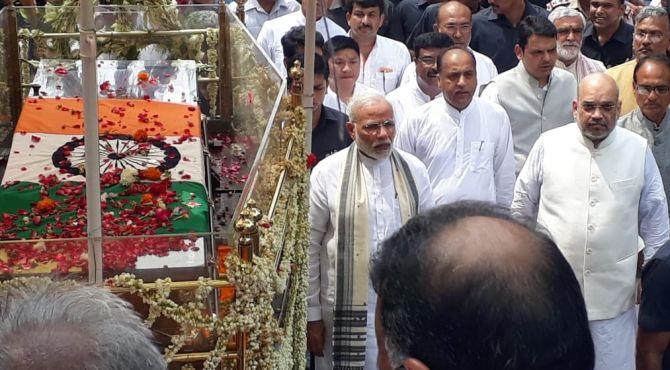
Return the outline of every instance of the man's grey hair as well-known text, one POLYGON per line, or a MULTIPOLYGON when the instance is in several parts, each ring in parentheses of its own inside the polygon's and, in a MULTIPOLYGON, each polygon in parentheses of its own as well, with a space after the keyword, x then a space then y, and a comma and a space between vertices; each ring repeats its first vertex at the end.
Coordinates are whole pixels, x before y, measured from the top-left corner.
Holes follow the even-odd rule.
POLYGON ((70 281, 54 281, 44 278, 30 278, 10 281, 0 284, 0 369, 94 369, 99 370, 144 369, 165 369, 167 365, 151 338, 151 333, 129 303, 101 288, 81 285, 70 281))
POLYGON ((358 118, 358 112, 361 108, 365 107, 381 102, 385 102, 392 107, 390 103, 386 100, 384 96, 379 93, 373 92, 363 92, 359 93, 355 93, 350 100, 348 106, 347 113, 349 117, 350 122, 356 122, 358 118))
POLYGON ((575 9, 564 6, 555 8, 549 15, 547 19, 553 23, 563 18, 572 17, 579 17, 582 22, 582 26, 585 27, 586 25, 586 19, 582 13, 575 9))
POLYGON ((664 8, 656 6, 644 6, 638 13, 635 18, 635 24, 637 24, 643 20, 647 18, 654 17, 662 17, 668 20, 668 13, 664 8))

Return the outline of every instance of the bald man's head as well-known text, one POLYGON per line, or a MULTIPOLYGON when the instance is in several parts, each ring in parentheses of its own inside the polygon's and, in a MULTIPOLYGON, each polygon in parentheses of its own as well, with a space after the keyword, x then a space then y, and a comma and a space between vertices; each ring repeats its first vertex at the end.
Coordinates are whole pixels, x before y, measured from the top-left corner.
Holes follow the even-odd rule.
POLYGON ((584 77, 579 84, 578 91, 578 99, 584 93, 590 93, 594 91, 600 91, 604 93, 610 94, 614 94, 614 99, 617 100, 619 95, 618 87, 615 80, 610 76, 601 72, 596 73, 592 73, 584 77))
POLYGON ((618 89, 615 81, 609 76, 603 73, 594 73, 583 78, 579 85, 577 100, 573 102, 573 114, 583 136, 592 141, 596 147, 615 129, 621 106, 618 89))
POLYGON ((545 236, 510 218, 508 210, 482 202, 460 202, 438 208, 412 219, 383 244, 373 262, 371 276, 381 307, 380 312, 383 332, 393 365, 411 365, 412 361, 421 361, 430 369, 458 369, 589 370, 593 368, 594 355, 583 296, 571 268, 554 243, 545 236))
POLYGON ((434 26, 433 25, 434 31, 446 34, 451 37, 455 44, 464 46, 468 46, 471 38, 472 18, 472 14, 469 8, 465 5, 457 1, 448 1, 439 7, 434 26))

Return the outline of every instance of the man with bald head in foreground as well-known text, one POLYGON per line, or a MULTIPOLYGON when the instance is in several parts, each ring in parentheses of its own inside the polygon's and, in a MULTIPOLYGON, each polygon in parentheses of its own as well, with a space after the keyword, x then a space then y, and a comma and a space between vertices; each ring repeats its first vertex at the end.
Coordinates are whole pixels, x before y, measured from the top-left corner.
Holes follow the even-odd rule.
POLYGON ((397 369, 402 365, 407 370, 467 370, 592 370, 594 362, 594 354, 585 307, 579 285, 569 265, 556 246, 548 237, 511 218, 506 208, 482 202, 465 201, 439 207, 412 219, 383 244, 371 267, 371 279, 378 296, 376 329, 380 347, 380 370, 397 369))
POLYGON ((546 230, 570 263, 584 294, 596 355, 596 370, 635 370, 635 340, 636 318, 635 310, 636 274, 644 258, 650 258, 668 238, 669 225, 667 204, 661 177, 653 155, 642 137, 615 125, 621 105, 615 80, 605 74, 595 73, 584 78, 579 85, 577 100, 573 102, 573 111, 576 122, 546 132, 536 141, 517 180, 512 207, 512 214, 536 220, 539 227, 546 230), (644 241, 644 251, 640 250, 639 237, 644 241))

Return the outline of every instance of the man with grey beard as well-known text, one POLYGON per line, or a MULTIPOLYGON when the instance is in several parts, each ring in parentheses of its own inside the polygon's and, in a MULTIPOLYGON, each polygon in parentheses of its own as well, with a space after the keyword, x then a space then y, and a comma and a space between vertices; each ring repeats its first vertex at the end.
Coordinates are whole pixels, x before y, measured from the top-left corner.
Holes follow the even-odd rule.
POLYGON ((557 30, 557 57, 556 66, 573 74, 579 83, 583 77, 595 72, 602 72, 606 70, 604 64, 600 61, 586 57, 581 52, 583 32, 586 23, 583 14, 576 9, 565 7, 558 7, 551 12, 548 18, 555 26, 557 30))
POLYGON ((377 370, 377 347, 374 329, 376 296, 369 282, 368 260, 384 239, 400 228, 409 218, 432 207, 433 201, 429 178, 425 167, 416 157, 394 148, 395 124, 392 106, 383 96, 361 94, 353 96, 348 105, 350 121, 346 126, 354 142, 351 146, 326 158, 315 167, 311 175, 309 220, 310 220, 308 314, 307 343, 309 351, 317 356, 316 369, 339 368, 377 370))

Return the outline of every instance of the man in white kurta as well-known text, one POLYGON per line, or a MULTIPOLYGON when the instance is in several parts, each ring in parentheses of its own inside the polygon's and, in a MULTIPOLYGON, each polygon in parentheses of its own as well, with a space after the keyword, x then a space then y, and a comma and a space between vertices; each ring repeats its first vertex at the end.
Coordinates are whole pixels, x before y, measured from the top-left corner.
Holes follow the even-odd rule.
POLYGON ((512 200, 515 179, 512 135, 508 118, 504 110, 499 106, 473 96, 476 84, 476 77, 472 55, 464 48, 450 49, 442 55, 440 66, 440 86, 443 92, 443 97, 439 97, 424 106, 399 126, 397 141, 398 147, 415 155, 427 166, 436 204, 445 204, 460 200, 478 200, 494 202, 509 207, 512 200))
MULTIPOLYGON (((332 347, 333 319, 337 288, 338 237, 342 230, 338 230, 338 210, 341 203, 340 184, 348 164, 347 157, 350 149, 345 149, 326 158, 315 167, 311 176, 310 201, 310 226, 308 312, 308 349, 317 355, 317 369, 331 369, 333 365, 333 352, 332 347)), ((352 122, 347 124, 357 147, 367 197, 368 215, 369 254, 373 254, 382 241, 402 226, 401 207, 399 203, 399 194, 388 153, 393 149, 392 143, 395 132, 392 125, 393 115, 391 105, 378 95, 372 99, 369 95, 353 97, 350 114, 352 122), (378 126, 372 131, 366 131, 365 126, 372 123, 378 126)), ((434 206, 428 176, 424 165, 410 154, 397 150, 416 186, 418 211, 424 211, 434 206)), ((365 365, 365 370, 377 370, 377 348, 374 327, 374 315, 376 304, 376 296, 368 281, 365 365)))
MULTIPOLYGON (((249 0, 244 3, 244 24, 255 39, 257 37, 264 23, 268 21, 296 11, 300 11, 300 4, 294 0, 279 0, 269 1, 249 0)), ((227 5, 232 12, 235 13, 237 9, 237 2, 233 1, 227 5)))
POLYGON ((419 35, 415 40, 414 47, 415 58, 416 64, 412 64, 417 78, 410 82, 401 86, 387 95, 387 100, 392 104, 396 121, 400 124, 404 121, 407 116, 420 107, 432 100, 442 92, 438 84, 437 59, 441 51, 452 45, 453 41, 446 35, 439 33, 432 32, 419 35))
MULTIPOLYGON (((339 111, 345 114, 348 112, 348 102, 343 101, 337 94, 329 85, 327 89, 326 96, 324 101, 324 105, 328 107, 339 111)), ((352 97, 357 95, 364 94, 368 95, 372 94, 379 93, 378 91, 363 84, 357 81, 354 85, 354 91, 352 97)))
POLYGON ((515 53, 520 61, 516 67, 497 76, 483 91, 481 97, 491 102, 501 105, 509 116, 514 140, 516 171, 520 171, 532 146, 542 133, 573 121, 572 112, 570 106, 576 95, 577 85, 575 78, 569 72, 554 67, 557 58, 556 51, 556 27, 544 17, 529 16, 519 24, 519 42, 515 47, 515 53))
MULTIPOLYGON (((281 38, 292 28, 296 26, 304 26, 306 21, 305 14, 306 9, 303 5, 300 11, 293 12, 277 18, 268 21, 264 23, 258 34, 257 42, 273 63, 280 72, 283 78, 287 76, 287 72, 284 63, 284 57, 289 58, 293 56, 284 56, 281 42, 281 38)), ((346 32, 339 26, 329 19, 324 16, 321 7, 321 2, 317 1, 317 14, 316 31, 320 33, 326 42, 331 37, 337 35, 346 35, 346 32)), ((324 0, 326 8, 331 5, 332 0, 324 0)))
POLYGON ((580 284, 586 304, 596 355, 596 370, 635 370, 635 316, 636 271, 643 257, 640 248, 639 237, 644 243, 644 255, 649 257, 668 240, 669 225, 667 204, 660 175, 652 154, 643 138, 615 125, 620 106, 616 84, 613 79, 601 73, 586 76, 580 84, 578 101, 572 103, 577 122, 544 133, 534 145, 516 183, 512 211, 514 215, 537 220, 538 226, 548 232, 570 264, 580 284))
POLYGON ((349 35, 358 43, 361 54, 361 69, 358 81, 385 94, 389 93, 398 87, 403 73, 407 65, 411 63, 410 53, 404 44, 386 37, 376 34, 384 22, 384 0, 375 0, 371 7, 369 1, 361 1, 353 0, 347 4, 347 21, 350 27, 349 35))
MULTIPOLYGON (((476 59, 477 81, 477 87, 475 92, 475 96, 480 96, 481 92, 486 85, 498 75, 497 67, 489 57, 474 50, 468 47, 471 41, 472 19, 472 12, 468 7, 457 1, 447 1, 442 4, 439 9, 433 27, 436 32, 445 34, 452 38, 454 44, 465 46, 472 52, 476 59)), ((401 85, 407 84, 416 79, 417 74, 414 71, 414 62, 406 68, 402 78, 401 85)))

